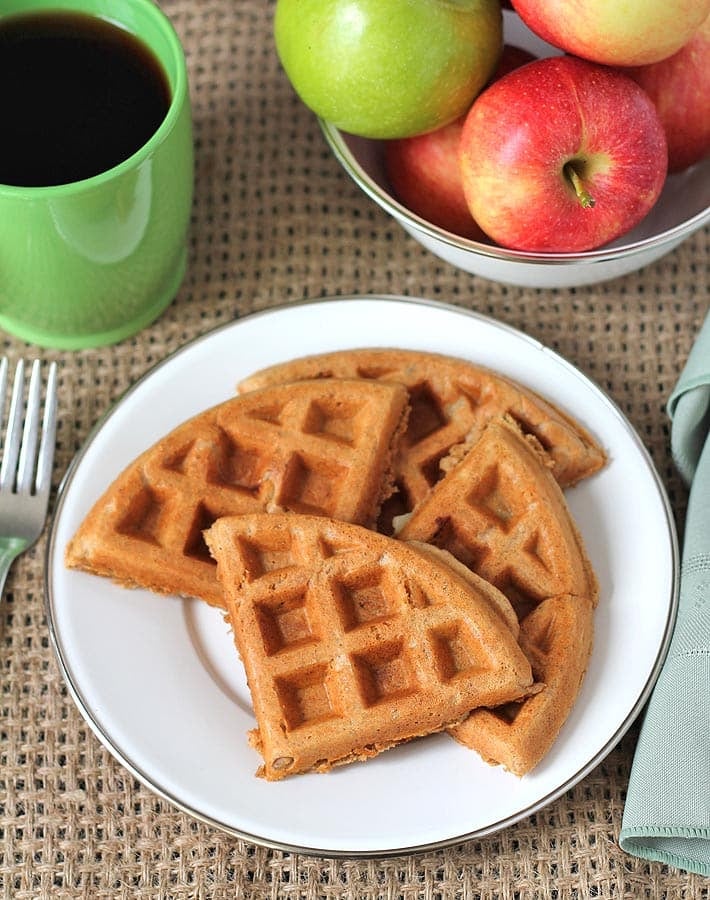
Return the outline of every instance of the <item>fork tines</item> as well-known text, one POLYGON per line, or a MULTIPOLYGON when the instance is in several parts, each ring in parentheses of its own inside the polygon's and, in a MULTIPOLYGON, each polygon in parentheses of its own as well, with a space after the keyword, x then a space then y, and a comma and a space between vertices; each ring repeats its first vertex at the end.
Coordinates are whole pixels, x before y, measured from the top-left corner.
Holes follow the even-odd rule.
MULTIPOLYGON (((56 427, 57 385, 57 367, 55 361, 49 364, 43 411, 41 362, 37 358, 32 363, 28 386, 25 393, 25 361, 20 359, 16 367, 2 448, 2 461, 0 465, 0 490, 25 494, 47 494, 50 486, 56 427)), ((0 362, 0 395, 3 405, 8 388, 8 360, 4 357, 0 362)))

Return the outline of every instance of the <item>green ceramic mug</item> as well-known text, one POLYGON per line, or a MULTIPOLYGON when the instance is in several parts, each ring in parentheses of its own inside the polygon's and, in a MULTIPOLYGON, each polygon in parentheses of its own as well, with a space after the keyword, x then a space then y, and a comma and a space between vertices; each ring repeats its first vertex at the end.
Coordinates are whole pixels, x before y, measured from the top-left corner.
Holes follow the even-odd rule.
POLYGON ((100 174, 70 183, 46 187, 28 187, 0 184, 0 328, 30 342, 51 348, 76 349, 112 344, 135 333, 155 319, 173 299, 185 273, 187 253, 186 240, 192 201, 193 179, 193 144, 187 73, 183 50, 171 23, 152 0, 3 0, 1 16, 52 10, 70 11, 98 16, 130 32, 152 51, 164 71, 170 92, 169 110, 155 132, 137 152, 100 174))

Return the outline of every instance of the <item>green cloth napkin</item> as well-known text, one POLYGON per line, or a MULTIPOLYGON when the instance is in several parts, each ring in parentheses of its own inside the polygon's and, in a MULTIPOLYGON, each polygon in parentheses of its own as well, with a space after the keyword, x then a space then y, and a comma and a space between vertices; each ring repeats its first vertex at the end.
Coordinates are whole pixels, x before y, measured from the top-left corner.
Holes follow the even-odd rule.
POLYGON ((709 312, 667 407, 672 421, 671 448, 678 470, 690 488, 681 566, 678 614, 669 650, 646 712, 633 763, 620 836, 620 845, 627 853, 705 875, 710 875, 710 316, 709 312))

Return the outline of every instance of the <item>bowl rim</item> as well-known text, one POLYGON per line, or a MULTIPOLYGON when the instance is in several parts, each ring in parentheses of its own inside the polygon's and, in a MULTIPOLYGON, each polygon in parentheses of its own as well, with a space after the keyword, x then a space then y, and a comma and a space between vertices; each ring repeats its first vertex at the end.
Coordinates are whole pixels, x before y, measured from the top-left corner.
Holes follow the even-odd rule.
POLYGON ((347 145, 343 132, 331 123, 318 117, 318 122, 326 140, 339 163, 362 190, 387 212, 405 226, 410 226, 430 238, 460 251, 471 251, 488 258, 500 261, 559 266, 606 262, 622 258, 627 259, 667 245, 672 245, 679 242, 710 221, 710 205, 683 222, 655 235, 622 245, 610 245, 582 252, 539 252, 509 249, 458 236, 421 218, 399 202, 366 173, 347 145))

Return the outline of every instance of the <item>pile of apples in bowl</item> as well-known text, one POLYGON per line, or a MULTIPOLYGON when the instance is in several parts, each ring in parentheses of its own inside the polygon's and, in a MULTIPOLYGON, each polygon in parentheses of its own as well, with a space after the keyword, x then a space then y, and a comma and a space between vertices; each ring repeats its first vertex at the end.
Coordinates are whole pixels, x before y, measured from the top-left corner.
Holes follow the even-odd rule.
POLYGON ((356 183, 428 250, 461 269, 502 283, 544 288, 581 286, 624 275, 657 260, 710 221, 710 0, 642 0, 622 5, 613 0, 513 0, 501 9, 500 0, 277 0, 274 24, 276 48, 285 71, 299 97, 317 115, 332 152, 356 183))

